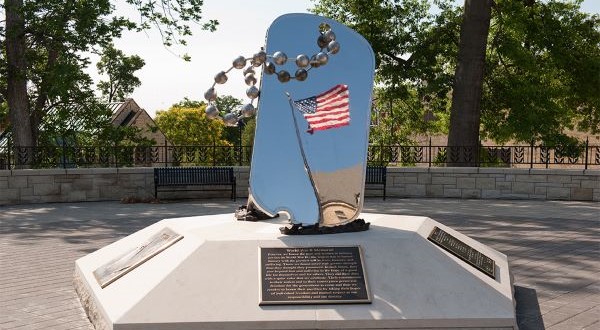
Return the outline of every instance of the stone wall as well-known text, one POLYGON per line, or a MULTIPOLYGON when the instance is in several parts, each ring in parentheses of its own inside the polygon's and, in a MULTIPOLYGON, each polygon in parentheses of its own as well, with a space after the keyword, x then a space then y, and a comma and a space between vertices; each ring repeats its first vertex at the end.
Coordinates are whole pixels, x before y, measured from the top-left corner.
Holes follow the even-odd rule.
MULTIPOLYGON (((600 170, 519 169, 495 168, 395 168, 388 168, 387 195, 391 197, 424 197, 478 199, 527 199, 600 201, 600 170)), ((147 201, 153 199, 154 191, 153 168, 99 168, 92 169, 0 170, 0 205, 34 203, 96 201, 131 199, 131 201, 147 201)), ((229 191, 215 191, 160 193, 159 199, 202 198, 229 198, 229 191)), ((237 194, 241 199, 248 196, 249 167, 234 167, 237 183, 237 194)), ((380 191, 369 190, 366 196, 381 195, 380 191)))
MULTIPOLYGON (((144 168, 107 168, 71 169, 9 170, 0 170, 0 205, 15 204, 61 202, 100 201, 128 199, 130 201, 151 201, 154 197, 154 187, 153 168, 146 167, 144 168)), ((221 191, 159 193, 159 199, 203 198, 212 197, 229 198, 230 191, 221 190, 221 191)), ((248 187, 249 167, 234 167, 237 186, 236 192, 238 197, 247 197, 248 187)), ((203 187, 208 189, 212 188, 225 189, 230 187, 203 187)))
POLYGON ((475 199, 525 199, 558 200, 600 201, 600 170, 544 169, 486 168, 435 168, 388 168, 387 180, 388 196, 403 197, 425 197, 475 199))

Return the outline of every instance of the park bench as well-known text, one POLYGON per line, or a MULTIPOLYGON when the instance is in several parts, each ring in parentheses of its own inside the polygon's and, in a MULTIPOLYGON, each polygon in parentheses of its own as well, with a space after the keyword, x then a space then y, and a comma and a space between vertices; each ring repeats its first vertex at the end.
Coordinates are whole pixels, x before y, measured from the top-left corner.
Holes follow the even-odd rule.
POLYGON ((386 198, 386 166, 367 166, 365 184, 365 190, 383 189, 383 200, 387 199, 386 198))
POLYGON ((233 167, 166 167, 164 168, 154 168, 155 199, 157 196, 158 192, 177 191, 211 191, 226 190, 217 186, 231 186, 231 199, 236 200, 236 179, 233 171, 233 167), (194 188, 197 186, 208 186, 211 188, 194 188))

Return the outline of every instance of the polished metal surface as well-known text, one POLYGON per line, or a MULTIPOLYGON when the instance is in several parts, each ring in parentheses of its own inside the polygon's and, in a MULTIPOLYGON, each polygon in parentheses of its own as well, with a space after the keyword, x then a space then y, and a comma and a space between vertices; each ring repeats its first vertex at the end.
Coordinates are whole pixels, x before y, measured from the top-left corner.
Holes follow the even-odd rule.
POLYGON ((219 115, 219 111, 215 104, 211 104, 207 106, 205 110, 205 113, 207 117, 213 119, 218 117, 219 115))
POLYGON ((261 80, 261 93, 258 106, 257 128, 255 137, 250 179, 250 192, 257 206, 267 214, 285 213, 294 224, 336 226, 355 220, 362 209, 374 67, 374 57, 371 47, 364 38, 349 28, 330 19, 308 14, 288 14, 280 17, 273 22, 267 33, 266 54, 276 54, 272 60, 279 65, 277 75, 262 75, 261 80), (350 125, 317 131, 307 130, 307 122, 302 113, 292 107, 290 102, 319 95, 337 85, 347 85, 349 92, 349 105, 350 125), (311 69, 307 80, 302 72, 299 79, 291 79, 289 72, 295 72, 306 62, 304 58, 289 61, 277 52, 288 54, 314 54, 317 39, 321 48, 331 45, 330 53, 338 52, 340 43, 345 47, 333 57, 323 50, 321 54, 312 56, 310 61, 311 69), (324 26, 328 30, 320 30, 324 26))
POLYGON ((217 94, 214 88, 215 87, 210 87, 204 94, 204 98, 208 101, 215 101, 217 97, 217 94))

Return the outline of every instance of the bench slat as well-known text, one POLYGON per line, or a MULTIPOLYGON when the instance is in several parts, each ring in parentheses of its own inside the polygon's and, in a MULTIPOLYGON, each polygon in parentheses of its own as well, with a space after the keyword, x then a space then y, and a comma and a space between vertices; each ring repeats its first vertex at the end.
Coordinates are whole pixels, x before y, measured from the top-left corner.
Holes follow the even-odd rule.
POLYGON ((384 166, 367 166, 365 178, 365 184, 377 184, 383 186, 383 199, 386 200, 386 186, 387 168, 384 166))
MULTIPOLYGON (((161 187, 184 186, 203 185, 230 185, 232 189, 231 197, 235 200, 236 179, 233 171, 233 167, 169 167, 165 168, 154 168, 155 194, 157 198, 158 188, 161 187)), ((161 191, 172 191, 174 190, 169 190, 161 189, 161 191)))

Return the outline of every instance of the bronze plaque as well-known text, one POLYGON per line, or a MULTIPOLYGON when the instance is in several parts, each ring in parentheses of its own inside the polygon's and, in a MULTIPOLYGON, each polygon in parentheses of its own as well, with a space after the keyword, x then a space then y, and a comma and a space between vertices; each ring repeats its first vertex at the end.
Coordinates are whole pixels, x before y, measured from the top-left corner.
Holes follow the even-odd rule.
POLYGON ((495 279, 495 261, 453 236, 438 227, 434 227, 428 238, 431 241, 482 272, 490 277, 495 279))
POLYGON ((337 246, 333 247, 286 247, 282 248, 260 247, 260 305, 281 304, 331 304, 354 303, 371 303, 370 293, 368 288, 362 254, 361 246, 337 246))
POLYGON ((126 274, 169 247, 184 237, 169 228, 164 228, 139 246, 128 251, 95 270, 93 273, 101 288, 104 288, 126 274))

